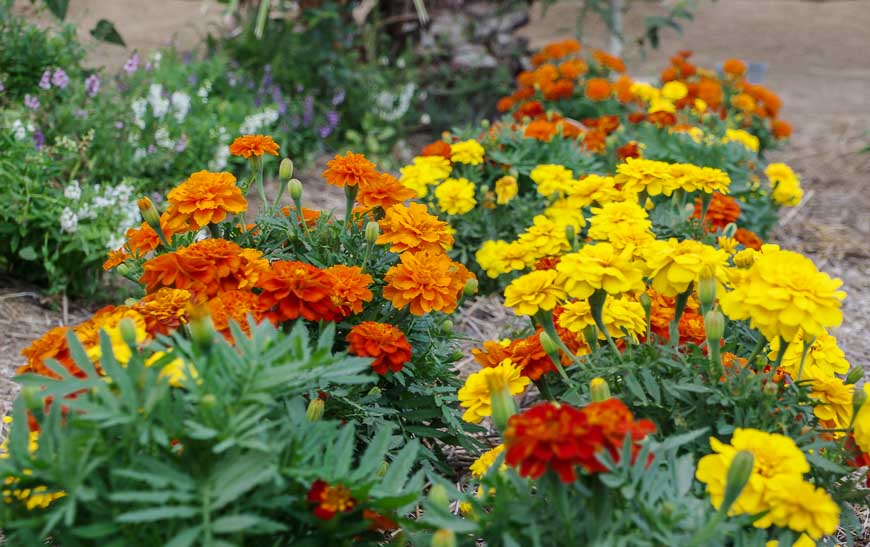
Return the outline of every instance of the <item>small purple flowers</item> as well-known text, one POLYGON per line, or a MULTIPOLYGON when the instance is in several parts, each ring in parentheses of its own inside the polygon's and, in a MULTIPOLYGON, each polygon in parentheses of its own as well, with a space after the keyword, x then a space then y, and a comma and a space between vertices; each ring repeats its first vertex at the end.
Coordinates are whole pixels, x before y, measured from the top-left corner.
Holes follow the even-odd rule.
POLYGON ((139 62, 140 60, 138 52, 134 52, 132 56, 127 60, 123 67, 124 71, 128 74, 132 74, 138 70, 139 62))
POLYGON ((41 150, 45 143, 45 139, 44 135, 40 130, 36 130, 33 135, 34 144, 37 150, 41 150))
POLYGON ((346 94, 344 89, 339 89, 334 95, 331 101, 332 105, 337 106, 341 105, 345 101, 346 94))
POLYGON ((24 100, 24 105, 28 108, 32 110, 36 110, 40 107, 40 103, 37 97, 27 94, 26 93, 24 100))
POLYGON ((93 97, 97 95, 99 91, 100 87, 100 81, 99 77, 95 74, 91 74, 85 81, 85 88, 86 92, 89 97, 93 97))
POLYGON ((51 77, 51 83, 56 87, 61 89, 65 89, 69 82, 69 78, 63 69, 57 67, 51 77))
POLYGON ((38 85, 42 90, 47 90, 51 88, 51 79, 52 73, 50 69, 46 69, 42 75, 40 81, 38 85))

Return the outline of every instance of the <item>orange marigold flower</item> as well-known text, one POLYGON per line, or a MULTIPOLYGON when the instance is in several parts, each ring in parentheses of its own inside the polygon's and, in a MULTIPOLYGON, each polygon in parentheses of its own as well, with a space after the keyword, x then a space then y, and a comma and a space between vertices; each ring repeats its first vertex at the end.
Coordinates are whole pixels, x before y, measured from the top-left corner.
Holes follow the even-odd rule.
POLYGON ((451 149, 449 144, 442 140, 438 140, 425 146, 421 152, 421 156, 441 156, 449 160, 451 156, 451 149))
POLYGON ((638 124, 647 120, 647 115, 643 112, 632 112, 628 115, 627 119, 629 123, 638 124))
POLYGON ((737 241, 746 247, 759 251, 764 242, 758 235, 751 231, 743 228, 738 228, 735 233, 734 237, 737 241))
POLYGON ((375 511, 368 509, 363 509, 362 515, 364 519, 370 521, 369 529, 372 530, 382 532, 389 532, 397 529, 398 525, 395 521, 388 517, 375 511))
POLYGON ((260 297, 256 294, 247 290, 228 290, 220 293, 206 303, 215 329, 227 339, 232 341, 232 334, 230 330, 230 321, 237 323, 246 335, 250 336, 250 327, 248 321, 248 316, 252 316, 255 322, 260 322, 263 318, 260 297))
POLYGON ((328 273, 312 265, 296 261, 277 261, 272 264, 270 269, 264 272, 256 285, 263 290, 260 297, 264 310, 269 310, 269 316, 279 322, 296 319, 301 316, 310 321, 326 320, 331 321, 339 317, 341 313, 332 300, 334 289, 334 279, 328 273))
POLYGON ((400 255, 400 262, 388 270, 383 278, 387 284, 382 291, 383 297, 391 302, 396 309, 403 309, 410 304, 410 312, 414 315, 423 315, 432 311, 453 312, 467 281, 475 277, 464 266, 451 260, 442 251, 422 251, 416 253, 406 252, 400 255))
POLYGON ((747 66, 742 60, 734 58, 729 58, 724 61, 722 68, 724 73, 735 77, 739 77, 744 75, 747 70, 747 66))
POLYGON ((405 336, 400 329, 393 325, 371 321, 367 321, 353 327, 347 337, 349 353, 362 357, 373 357, 372 367, 377 374, 385 375, 389 369, 396 373, 402 370, 404 363, 409 362, 411 358, 412 349, 405 336))
POLYGON ((541 102, 534 100, 536 101, 528 101, 523 103, 516 109, 512 115, 516 121, 521 121, 526 117, 534 119, 541 115, 545 112, 544 108, 541 102))
POLYGON ((613 87, 614 92, 617 99, 620 103, 626 104, 632 101, 634 98, 631 88, 634 83, 630 77, 624 74, 614 82, 613 87))
MULTIPOLYGON (((302 207, 302 219, 308 227, 315 227, 321 215, 321 211, 304 207, 302 207)), ((283 207, 281 210, 284 215, 290 218, 298 220, 295 206, 291 206, 289 207, 283 207)))
POLYGON ((666 127, 675 125, 676 121, 676 117, 674 113, 667 112, 663 111, 658 111, 647 115, 647 120, 651 123, 659 127, 666 127))
MULTIPOLYGON (((739 217, 741 212, 741 208, 737 200, 732 197, 715 192, 709 204, 705 219, 703 224, 714 232, 725 228, 729 223, 736 222, 739 217)), ((696 199, 694 212, 691 218, 701 219, 702 207, 701 197, 696 199)))
POLYGON ((279 145, 273 140, 271 136, 257 135, 245 135, 236 138, 229 146, 229 150, 232 155, 247 158, 253 156, 258 157, 264 154, 278 155, 279 145))
MULTIPOLYGON (((652 333, 653 333, 665 341, 669 340, 669 328, 670 322, 675 318, 675 298, 662 295, 650 287, 645 293, 651 298, 650 320, 652 333)), ((698 315, 699 305, 697 299, 691 295, 687 302, 684 312, 683 317, 687 315, 698 315)), ((683 322, 683 318, 681 318, 681 325, 683 322)))
POLYGON ((146 332, 152 336, 159 334, 168 334, 187 322, 187 309, 193 297, 188 290, 163 287, 152 293, 145 296, 132 307, 145 318, 146 332))
POLYGON ((555 65, 547 63, 539 67, 534 71, 535 79, 535 83, 539 86, 543 87, 543 86, 552 82, 559 77, 559 73, 558 69, 555 65))
POLYGON ((667 83, 667 82, 676 80, 678 77, 677 69, 673 66, 669 66, 664 69, 660 75, 660 80, 661 78, 662 83, 667 83))
POLYGON ((715 109, 719 107, 722 103, 724 95, 721 85, 717 80, 710 78, 702 78, 697 85, 697 97, 705 102, 710 108, 715 109))
POLYGON ((592 55, 600 65, 618 73, 622 73, 626 72, 626 67, 623 60, 620 57, 612 55, 602 50, 595 50, 592 55))
POLYGON ((448 231, 448 224, 428 212, 428 208, 422 204, 412 202, 407 206, 400 204, 396 204, 388 208, 384 217, 379 223, 381 234, 376 241, 377 245, 389 244, 391 252, 434 250, 440 251, 450 248, 454 241, 453 237, 448 231))
POLYGON ((551 84, 541 88, 545 98, 549 100, 570 99, 574 90, 574 84, 570 80, 564 79, 559 79, 551 84))
POLYGON ((327 183, 339 187, 352 186, 356 186, 367 181, 371 181, 379 176, 375 164, 370 161, 362 154, 356 154, 348 151, 345 156, 337 155, 327 163, 327 168, 322 174, 327 183))
POLYGON ((364 302, 370 302, 373 297, 369 287, 373 282, 373 278, 367 274, 363 273, 362 268, 356 266, 336 265, 324 270, 333 279, 333 291, 332 296, 334 305, 341 310, 341 315, 344 317, 362 312, 364 302))
POLYGON ((195 296, 209 298, 224 290, 242 289, 252 287, 256 282, 260 274, 268 268, 268 262, 262 258, 262 253, 255 249, 244 249, 232 242, 221 239, 206 239, 172 252, 157 256, 144 264, 144 272, 139 281, 146 285, 147 292, 154 292, 158 287, 166 286, 190 290, 195 296))
POLYGON ((416 197, 416 192, 400 183, 398 179, 389 173, 380 173, 378 177, 360 182, 356 201, 366 209, 371 209, 376 207, 380 207, 385 210, 394 205, 416 197))
POLYGON ((532 380, 537 380, 546 373, 556 371, 555 365, 542 346, 540 340, 540 330, 529 337, 517 339, 505 344, 495 341, 485 341, 482 349, 472 349, 472 356, 484 367, 496 367, 505 359, 510 359, 515 366, 520 369, 520 374, 532 380))
POLYGON ((247 202, 236 184, 236 178, 229 172, 214 173, 205 170, 194 173, 185 181, 168 193, 167 197, 170 204, 170 218, 176 213, 190 218, 197 229, 209 224, 222 222, 228 213, 236 214, 247 210, 247 202))
POLYGON ((116 267, 130 257, 130 254, 123 248, 116 250, 111 250, 108 252, 108 256, 107 260, 103 263, 102 267, 104 271, 108 271, 116 267))
POLYGON ((536 262, 533 267, 536 270, 551 270, 556 268, 562 257, 556 256, 547 256, 543 257, 536 262))
POLYGON ((679 337, 680 337, 679 344, 684 345, 693 344, 691 345, 702 346, 706 341, 706 331, 703 316, 699 313, 687 310, 682 314, 678 325, 679 337))
POLYGON ((616 153, 618 159, 623 161, 628 158, 639 158, 641 155, 639 145, 637 141, 631 141, 617 148, 616 153))
POLYGON ((498 112, 506 112, 512 109, 516 100, 510 96, 509 96, 499 98, 496 104, 496 108, 498 112))
POLYGON ((69 349, 66 339, 67 334, 71 329, 66 326, 59 326, 51 329, 42 336, 34 341, 20 353, 27 359, 27 363, 17 368, 17 374, 23 374, 30 373, 60 379, 60 376, 53 371, 45 364, 45 360, 50 359, 56 360, 73 375, 83 377, 84 373, 74 363, 69 353, 69 349))
MULTIPOLYGON (((619 463, 625 440, 627 436, 633 440, 631 461, 634 462, 640 449, 640 443, 646 436, 655 432, 656 428, 653 422, 647 419, 635 420, 633 414, 621 400, 614 398, 598 402, 593 402, 582 409, 587 416, 589 425, 600 427, 603 433, 605 447, 614 461, 619 463)), ((606 469, 596 458, 583 466, 590 472, 605 471, 606 469)))
POLYGON ((598 130, 590 130, 585 133, 581 146, 584 149, 594 153, 603 154, 606 150, 606 134, 598 130))
POLYGON ((586 83, 585 96, 591 100, 596 101, 603 101, 610 97, 612 91, 610 82, 606 79, 602 78, 590 78, 586 83))
POLYGON ((561 75, 565 78, 572 79, 576 79, 580 76, 588 71, 588 67, 585 61, 578 59, 570 59, 559 64, 558 69, 561 75))
POLYGON ((783 120, 778 119, 774 119, 771 123, 771 131, 774 138, 781 139, 789 138, 792 134, 792 129, 791 125, 787 122, 783 120))
POLYGON ((531 121, 525 128, 523 134, 525 138, 532 138, 544 142, 549 142, 556 134, 558 129, 557 125, 545 119, 531 121))
POLYGON ((314 513, 316 517, 322 520, 331 520, 337 513, 352 511, 356 505, 356 500, 352 497, 349 489, 341 484, 331 486, 322 480, 317 479, 312 485, 307 496, 308 501, 315 504, 314 513))
POLYGON ((535 77, 534 72, 530 71, 521 71, 516 77, 516 81, 519 87, 532 88, 535 82, 535 77))

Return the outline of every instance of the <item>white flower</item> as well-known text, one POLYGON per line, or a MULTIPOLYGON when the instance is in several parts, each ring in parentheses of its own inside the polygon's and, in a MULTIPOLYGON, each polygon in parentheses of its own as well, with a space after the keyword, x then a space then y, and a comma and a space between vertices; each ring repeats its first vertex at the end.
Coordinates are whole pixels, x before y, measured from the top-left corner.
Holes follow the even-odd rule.
POLYGON ((209 169, 212 171, 219 171, 226 167, 229 156, 230 155, 228 146, 222 145, 217 148, 215 156, 213 160, 209 162, 209 169))
POLYGON ((64 196, 68 199, 75 201, 79 200, 81 197, 81 188, 79 184, 78 180, 72 180, 68 186, 64 190, 64 196))
POLYGON ((133 156, 133 160, 135 161, 139 161, 143 159, 147 156, 147 152, 146 149, 142 148, 136 148, 138 149, 134 150, 133 156))
POLYGON ((171 148, 174 146, 174 142, 170 137, 168 129, 165 127, 160 127, 156 131, 154 136, 156 144, 164 148, 171 148))
POLYGON ((78 219, 75 212, 72 211, 69 207, 65 207, 60 216, 60 221, 61 231, 69 233, 74 233, 77 229, 78 219))
POLYGON ((173 114, 177 122, 182 122, 189 112, 191 104, 191 99, 189 95, 183 92, 177 91, 172 93, 170 99, 174 112, 173 114))
POLYGON ((264 128, 276 122, 280 116, 277 109, 273 108, 267 108, 262 112, 253 114, 246 117, 240 127, 239 134, 252 134, 260 132, 264 128))
POLYGON ((147 109, 147 100, 140 98, 134 100, 131 104, 131 108, 133 112, 134 118, 134 124, 140 128, 140 129, 144 129, 145 125, 145 116, 147 109))
POLYGON ((23 140, 28 137, 28 133, 32 133, 34 131, 34 127, 32 123, 28 122, 26 124, 19 119, 16 119, 13 123, 11 128, 16 140, 23 140))
POLYGON ((394 95, 386 90, 382 91, 375 96, 375 101, 379 116, 382 120, 390 122, 397 121, 407 113, 416 88, 415 84, 409 83, 404 86, 398 95, 394 95))
POLYGON ((125 243, 125 236, 118 234, 112 234, 107 241, 106 244, 107 249, 112 250, 120 249, 125 243))
POLYGON ((167 114, 170 106, 170 101, 162 96, 163 87, 159 84, 152 84, 149 88, 148 99, 149 104, 151 105, 152 113, 156 118, 161 119, 167 114))

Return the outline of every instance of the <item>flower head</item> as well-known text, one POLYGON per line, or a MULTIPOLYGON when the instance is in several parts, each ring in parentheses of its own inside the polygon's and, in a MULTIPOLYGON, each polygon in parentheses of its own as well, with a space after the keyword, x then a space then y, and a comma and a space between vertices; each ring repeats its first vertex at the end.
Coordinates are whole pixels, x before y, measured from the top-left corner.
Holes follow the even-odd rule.
POLYGON ((623 192, 635 194, 645 191, 651 196, 663 194, 669 196, 679 187, 678 181, 674 178, 671 164, 642 158, 627 158, 625 162, 617 166, 617 173, 615 177, 616 184, 620 186, 623 192))
POLYGON ((646 263, 653 286, 658 293, 668 296, 675 296, 688 290, 692 284, 697 282, 705 271, 711 271, 715 274, 720 273, 723 268, 727 266, 728 255, 725 251, 693 240, 678 241, 673 238, 665 242, 660 241, 651 246, 646 255, 646 263))
POLYGON ((769 180, 772 190, 772 197, 775 202, 784 206, 795 206, 799 204, 803 196, 803 191, 800 185, 800 179, 789 166, 783 163, 770 163, 765 170, 765 174, 769 180))
POLYGON ((472 210, 476 204, 474 184, 465 178, 449 178, 436 187, 435 192, 435 196, 438 201, 439 208, 444 212, 451 215, 462 215, 472 210))
POLYGON ((495 367, 507 359, 520 369, 520 373, 532 380, 538 380, 543 374, 557 370, 552 360, 541 345, 540 331, 530 336, 514 340, 492 341, 484 342, 482 349, 472 349, 472 354, 477 362, 484 367, 495 367))
POLYGON ((846 383, 838 377, 825 377, 813 378, 810 385, 811 391, 809 396, 819 402, 813 409, 815 415, 825 427, 836 429, 847 429, 851 422, 853 407, 853 397, 854 385, 846 383))
POLYGON ((630 225, 635 229, 645 232, 651 229, 652 224, 649 220, 646 210, 634 201, 618 201, 609 203, 590 209, 593 215, 589 221, 591 225, 588 233, 588 237, 595 240, 606 241, 610 239, 610 234, 617 229, 630 225))
POLYGON ((168 287, 163 287, 147 295, 132 307, 145 318, 146 330, 151 336, 158 334, 169 334, 187 321, 187 309, 192 299, 192 292, 182 289, 176 289, 168 287))
POLYGON ((228 213, 235 214, 247 210, 247 202, 236 184, 236 178, 229 172, 216 173, 205 171, 200 171, 193 174, 184 182, 169 192, 167 196, 170 206, 170 215, 179 215, 190 218, 195 228, 200 228, 209 224, 222 222, 228 213))
POLYGON ((245 135, 236 138, 229 146, 230 154, 246 158, 263 156, 263 154, 278 155, 279 145, 273 140, 271 136, 257 135, 245 135))
POLYGON ((412 349, 405 336, 399 328, 389 324, 367 321, 353 327, 347 337, 349 352, 354 355, 373 358, 372 367, 377 374, 384 375, 390 370, 397 372, 401 371, 404 365, 411 359, 412 349))
POLYGON ((518 193, 518 184, 516 178, 509 175, 505 175, 496 180, 495 185, 495 190, 497 198, 497 204, 502 205, 506 204, 512 200, 518 193))
POLYGON ((232 340, 231 322, 235 322, 246 335, 250 335, 249 316, 258 324, 264 317, 260 296, 248 290, 228 290, 218 294, 206 303, 215 330, 220 333, 228 340, 232 340))
POLYGON ((478 165, 482 163, 484 158, 485 150, 483 146, 475 140, 471 139, 459 142, 451 145, 451 154, 450 159, 455 163, 462 163, 472 165, 478 165))
POLYGON ((416 192, 416 196, 421 198, 426 196, 428 192, 428 186, 439 182, 449 177, 452 170, 451 162, 446 158, 439 155, 416 157, 411 165, 404 166, 400 170, 401 175, 400 180, 401 184, 416 192))
POLYGON ((505 289, 505 306, 513 308, 514 312, 519 315, 533 315, 542 310, 547 311, 553 310, 566 296, 562 278, 556 270, 540 270, 528 273, 513 280, 505 289))
POLYGON ((346 186, 355 186, 369 182, 379 178, 379 174, 376 170, 375 164, 370 161, 362 154, 356 154, 348 151, 345 156, 337 155, 327 163, 327 168, 322 174, 327 183, 342 188, 346 186))
POLYGON ((509 360, 505 360, 497 366, 485 368, 471 375, 467 378, 464 386, 459 390, 458 395, 460 406, 467 409, 461 418, 469 423, 480 423, 484 417, 492 415, 491 399, 492 395, 491 384, 506 385, 510 394, 515 395, 522 393, 530 382, 529 378, 521 375, 519 369, 509 360))
POLYGON ((825 490, 797 477, 790 477, 769 482, 766 494, 766 501, 770 508, 768 513, 753 524, 757 527, 763 528, 773 525, 783 528, 787 528, 799 533, 803 533, 815 540, 820 540, 824 536, 834 534, 839 526, 840 507, 825 490))
MULTIPOLYGON (((505 444, 500 444, 485 452, 473 462, 469 468, 469 470, 473 477, 479 479, 483 477, 493 465, 498 456, 505 450, 505 444)), ((503 463, 500 470, 506 469, 506 467, 503 463)))
POLYGON ((643 274, 640 264, 632 259, 630 247, 618 252, 611 243, 597 243, 584 246, 578 251, 563 256, 556 269, 565 277, 564 286, 568 295, 578 299, 586 299, 597 290, 601 289, 612 295, 644 291, 643 274))
POLYGON ((309 264, 296 261, 275 261, 268 270, 262 273, 256 287, 263 289, 260 298, 264 310, 269 310, 270 315, 278 321, 294 320, 301 317, 310 321, 333 320, 340 316, 341 312, 333 300, 335 278, 327 272, 309 264))
POLYGON ((464 266, 451 260, 442 252, 429 250, 414 253, 408 252, 401 253, 399 263, 388 270, 383 278, 386 283, 382 291, 383 297, 392 302, 393 306, 400 310, 410 305, 410 312, 415 315, 423 315, 432 311, 453 312, 456 308, 458 301, 467 281, 474 277, 464 266))
POLYGON ((380 245, 385 244, 390 244, 390 251, 399 253, 407 251, 435 250, 440 251, 450 248, 453 244, 453 238, 447 230, 448 224, 428 212, 428 208, 422 204, 412 202, 408 206, 397 204, 387 209, 384 217, 379 223, 381 234, 375 242, 380 245))
POLYGON ((358 266, 335 265, 324 270, 333 280, 333 302, 341 311, 343 316, 360 313, 363 308, 363 304, 372 300, 373 296, 369 286, 373 283, 373 279, 370 275, 363 273, 362 269, 358 266))
POLYGON ((381 173, 378 177, 364 180, 360 183, 358 193, 356 197, 356 202, 368 209, 379 207, 385 210, 396 204, 404 202, 417 196, 414 191, 400 183, 395 177, 387 173, 381 173))
MULTIPOLYGON (((832 378, 836 374, 846 374, 849 370, 850 366, 842 349, 838 346, 836 338, 825 331, 813 338, 806 337, 802 331, 798 331, 797 335, 791 340, 780 363, 780 369, 796 379, 798 375, 802 358, 805 343, 810 343, 804 362, 802 378, 832 378)), ((771 360, 775 360, 780 349, 780 340, 777 338, 770 341, 770 351, 768 355, 771 360)))
POLYGON ((318 479, 312 485, 308 493, 307 498, 308 502, 315 504, 314 511, 315 516, 322 520, 330 520, 338 513, 352 511, 356 505, 356 500, 352 497, 349 489, 341 484, 331 485, 322 480, 318 479))
POLYGON ((575 183, 572 171, 561 165, 549 164, 537 165, 531 172, 529 177, 536 183, 538 193, 544 196, 550 196, 556 193, 565 194, 570 192, 575 183))

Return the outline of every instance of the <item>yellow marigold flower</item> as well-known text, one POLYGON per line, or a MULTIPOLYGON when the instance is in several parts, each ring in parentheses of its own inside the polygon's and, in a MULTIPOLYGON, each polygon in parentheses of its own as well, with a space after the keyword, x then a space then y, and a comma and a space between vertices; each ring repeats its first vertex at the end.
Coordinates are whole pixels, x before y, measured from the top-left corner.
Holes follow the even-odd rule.
MULTIPOLYGON (((634 341, 646 333, 646 318, 644 309, 639 302, 625 298, 606 298, 602 312, 602 318, 605 326, 613 338, 621 338, 627 335, 634 341)), ((587 326, 595 324, 588 300, 577 300, 564 305, 558 319, 558 325, 574 333, 581 333, 587 326)), ((603 340, 606 338, 603 332, 599 332, 599 339, 603 340)))
MULTIPOLYGON (((501 275, 510 271, 506 262, 503 258, 505 250, 510 244, 502 240, 489 240, 484 242, 475 254, 475 258, 480 266, 490 278, 496 278, 501 275)), ((522 266, 525 267, 525 262, 522 266)))
POLYGON ((623 192, 617 191, 615 178, 613 177, 592 174, 584 177, 579 180, 574 182, 567 192, 567 196, 580 208, 595 204, 602 205, 609 202, 624 199, 623 192))
POLYGON ((550 311, 565 298, 566 294, 561 277, 556 270, 537 270, 529 273, 515 279, 504 290, 505 306, 512 308, 517 315, 535 315, 539 310, 550 311))
MULTIPOLYGON (((487 473, 494 463, 497 457, 505 450, 505 444, 500 444, 483 453, 478 459, 473 462, 469 468, 469 470, 474 478, 480 479, 487 473)), ((508 468, 503 462, 500 467, 500 471, 508 468)))
MULTIPOLYGON (((131 349, 123 338, 121 332, 121 322, 125 319, 130 319, 133 323, 135 335, 135 341, 137 345, 142 345, 146 341, 148 337, 145 318, 140 314, 131 310, 127 310, 122 313, 112 317, 107 323, 99 325, 100 329, 105 331, 109 338, 112 348, 112 352, 115 358, 120 364, 124 365, 131 359, 132 355, 131 349)), ((100 342, 87 348, 86 351, 88 356, 92 361, 97 362, 102 358, 102 348, 100 342)))
POLYGON ((758 252, 751 248, 747 248, 736 253, 733 257, 734 264, 739 268, 743 269, 747 269, 751 267, 754 262, 758 252))
POLYGON ((653 288, 660 294, 667 296, 675 296, 688 290, 690 285, 698 280, 701 275, 705 270, 712 269, 718 277, 724 277, 724 269, 727 265, 727 253, 721 250, 694 240, 678 241, 672 238, 667 241, 658 241, 650 245, 649 250, 645 256, 653 288))
POLYGON ((718 509, 723 500, 728 469, 736 454, 744 450, 753 454, 754 462, 750 479, 729 511, 729 515, 746 514, 755 515, 771 509, 766 499, 766 495, 772 481, 790 477, 802 480, 802 475, 810 470, 805 457, 792 439, 783 435, 751 429, 736 428, 734 432, 730 444, 724 444, 712 436, 709 440, 714 453, 702 457, 698 463, 695 477, 705 485, 713 506, 718 509))
POLYGON ((498 205, 503 205, 508 203, 518 194, 518 183, 516 178, 509 175, 505 175, 496 180, 495 185, 496 201, 498 205))
POLYGON ((510 242, 506 247, 498 248, 501 253, 500 258, 506 265, 506 273, 513 271, 519 271, 530 267, 534 264, 538 257, 535 256, 535 250, 525 245, 518 241, 510 242))
POLYGON ((622 191, 635 194, 645 191, 651 196, 663 194, 669 196, 680 186, 672 173, 672 164, 641 158, 627 158, 625 162, 617 166, 617 173, 615 177, 615 183, 621 186, 622 191))
POLYGON ((617 250, 621 251, 627 248, 631 248, 633 257, 637 259, 643 257, 650 245, 655 242, 655 234, 642 223, 626 223, 614 225, 612 230, 607 234, 607 239, 617 250))
POLYGON ((718 192, 724 195, 729 193, 730 178, 726 172, 715 168, 701 167, 689 164, 672 164, 671 173, 679 188, 687 192, 701 191, 710 194, 714 192, 718 192))
POLYGON ((738 129, 727 129, 722 140, 723 143, 734 142, 740 143, 747 149, 754 152, 758 152, 760 144, 758 137, 744 130, 738 129))
POLYGON ((855 442, 862 451, 866 453, 870 453, 870 384, 865 383, 863 387, 866 398, 864 402, 855 417, 853 425, 855 442))
MULTIPOLYGON (((801 534, 791 547, 816 547, 817 543, 806 534, 801 534)), ((765 543, 765 547, 779 547, 778 540, 770 540, 765 543)))
POLYGON ((708 107, 707 103, 703 100, 698 98, 694 100, 693 106, 694 110, 701 114, 702 114, 706 111, 708 107))
POLYGON ((428 190, 428 186, 435 184, 449 177, 452 170, 451 162, 442 156, 422 156, 414 158, 411 165, 405 166, 400 169, 400 182, 405 186, 415 191, 418 198, 426 197, 428 190))
MULTIPOLYGON (((183 387, 185 379, 189 378, 196 379, 199 375, 192 363, 186 363, 179 356, 172 360, 162 366, 159 377, 166 378, 172 387, 183 387)), ((167 354, 163 352, 155 352, 152 356, 147 359, 145 363, 146 366, 152 366, 165 357, 167 354)))
MULTIPOLYGON (((29 488, 23 488, 3 489, 3 501, 8 504, 16 500, 24 502, 26 509, 30 511, 37 509, 45 509, 54 501, 66 495, 65 491, 49 491, 47 486, 42 485, 29 488)), ((39 449, 39 431, 30 431, 28 439, 28 454, 32 456, 39 449)), ((9 459, 8 436, 0 444, 0 459, 9 459)), ((7 476, 4 483, 6 487, 13 485, 20 481, 16 478, 7 476)), ((12 424, 11 416, 3 416, 3 423, 12 424)), ((24 469, 23 474, 29 474, 33 471, 24 469)))
POLYGON ((556 268, 565 278, 564 285, 568 295, 580 299, 585 299, 601 288, 611 295, 644 291, 643 273, 639 262, 631 260, 632 249, 628 248, 620 252, 609 243, 597 243, 585 246, 577 252, 563 256, 556 268))
POLYGON ((564 225, 561 225, 545 215, 536 215, 533 221, 533 225, 518 237, 516 243, 529 251, 532 258, 536 260, 545 256, 558 256, 571 247, 567 239, 564 225))
POLYGON ((630 91, 632 95, 648 103, 657 98, 661 95, 661 90, 647 83, 641 82, 633 82, 630 87, 630 91))
POLYGON ((811 390, 810 397, 820 402, 814 408, 814 415, 828 427, 840 429, 848 427, 851 422, 854 385, 846 383, 836 376, 815 378, 811 379, 811 390))
POLYGON ((794 476, 788 476, 769 481, 765 497, 770 509, 768 513, 754 523, 755 527, 766 528, 772 525, 805 533, 813 539, 818 540, 835 532, 839 525, 840 508, 825 490, 794 476))
POLYGON ((845 297, 845 292, 838 290, 843 282, 819 271, 811 260, 795 252, 776 250, 766 247, 748 271, 743 282, 736 286, 734 290, 722 296, 720 302, 723 312, 733 320, 750 319, 750 326, 759 330, 769 340, 779 337, 792 341, 800 329, 810 336, 821 336, 826 332, 826 328, 839 326, 842 321, 841 302, 845 297))
POLYGON ((565 227, 569 225, 573 227, 576 234, 587 223, 583 214, 582 207, 575 198, 568 196, 568 197, 557 199, 548 207, 544 210, 543 214, 557 224, 564 231, 565 227))
POLYGON ((561 194, 569 193, 575 183, 572 171, 561 165, 549 164, 543 164, 535 167, 530 174, 530 178, 536 183, 538 193, 548 197, 556 193, 561 194))
MULTIPOLYGON (((816 336, 806 355, 802 378, 829 378, 837 374, 845 374, 850 370, 850 365, 845 356, 843 350, 839 348, 836 338, 824 330, 820 335, 816 336)), ((787 348, 780 365, 781 369, 796 379, 798 374, 803 351, 804 340, 809 341, 800 329, 787 348)), ((777 338, 770 341, 770 351, 768 355, 771 360, 775 360, 780 348, 780 342, 777 338)))
POLYGON ((664 84, 661 89, 661 95, 671 101, 677 101, 682 99, 688 95, 688 88, 684 83, 677 81, 671 81, 664 84))
POLYGON ((459 215, 464 214, 472 210, 476 204, 474 184, 465 178, 448 178, 435 188, 435 195, 440 209, 450 215, 459 215))
POLYGON ((784 206, 797 206, 802 199, 803 193, 798 175, 787 165, 783 163, 772 163, 767 166, 765 173, 769 181, 772 188, 772 197, 775 202, 784 206))
POLYGON ((730 237, 722 236, 717 237, 717 243, 720 249, 724 251, 729 255, 734 255, 737 251, 737 247, 740 243, 735 239, 730 237))
POLYGON ((659 97, 654 99, 649 103, 648 112, 649 114, 660 112, 672 113, 676 113, 676 105, 670 100, 664 97, 659 97))
POLYGON ((468 409, 462 416, 463 420, 472 423, 480 423, 484 417, 492 416, 491 396, 490 385, 506 385, 511 395, 517 395, 523 392, 531 380, 520 374, 520 369, 513 364, 509 359, 505 359, 498 366, 485 368, 469 376, 466 380, 465 385, 458 391, 458 398, 461 406, 468 409))
POLYGON ((588 237, 594 240, 605 241, 609 240, 609 235, 616 227, 628 224, 635 230, 646 231, 651 229, 652 225, 648 218, 648 212, 635 201, 605 203, 600 207, 594 207, 590 210, 593 215, 589 220, 591 226, 588 233, 588 237))
POLYGON ((477 165, 483 163, 485 151, 484 147, 479 143, 471 139, 450 145, 451 153, 451 160, 455 163, 461 163, 473 165, 477 165))

